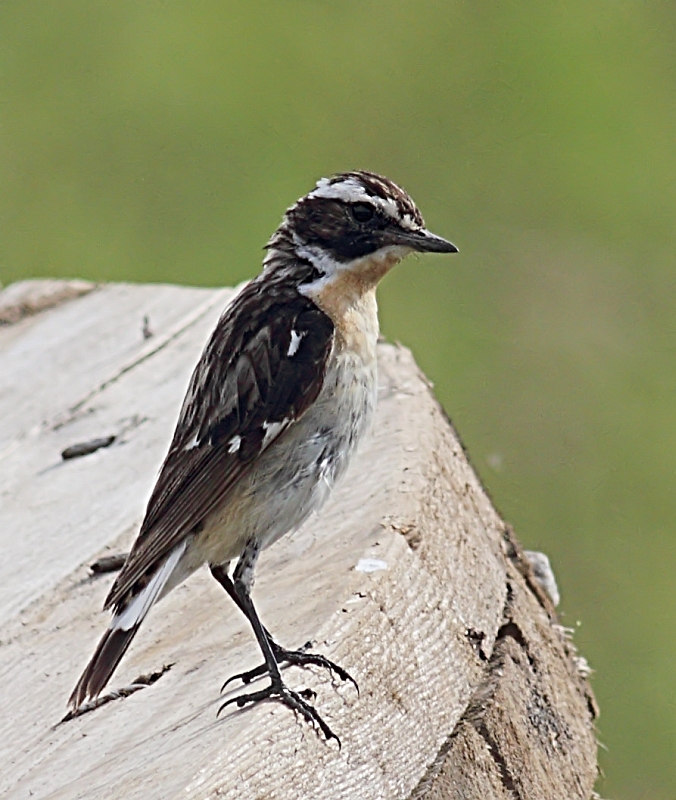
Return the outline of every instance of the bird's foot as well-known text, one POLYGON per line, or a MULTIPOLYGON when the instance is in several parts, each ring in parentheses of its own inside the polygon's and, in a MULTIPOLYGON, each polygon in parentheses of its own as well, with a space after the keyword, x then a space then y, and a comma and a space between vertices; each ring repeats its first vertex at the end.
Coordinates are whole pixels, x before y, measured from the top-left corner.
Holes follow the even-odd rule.
MULTIPOLYGON (((311 664, 327 669, 344 681, 351 681, 359 694, 359 688, 355 679, 344 669, 320 654, 308 653, 313 644, 310 640, 297 650, 287 650, 270 639, 270 643, 273 654, 278 665, 283 666, 293 665, 304 667, 311 664)), ((264 664, 249 671, 234 675, 227 679, 221 689, 221 693, 232 681, 241 680, 243 684, 248 684, 258 677, 268 674, 268 667, 264 664)))
POLYGON ((282 703, 300 715, 310 724, 315 724, 322 732, 326 740, 335 739, 340 749, 341 745, 340 739, 335 735, 319 714, 315 708, 303 699, 301 694, 309 698, 314 696, 314 692, 307 690, 301 693, 297 693, 289 689, 283 682, 279 676, 272 675, 270 686, 259 691, 241 695, 226 701, 219 707, 218 716, 228 705, 235 704, 239 708, 268 699, 273 699, 282 703))

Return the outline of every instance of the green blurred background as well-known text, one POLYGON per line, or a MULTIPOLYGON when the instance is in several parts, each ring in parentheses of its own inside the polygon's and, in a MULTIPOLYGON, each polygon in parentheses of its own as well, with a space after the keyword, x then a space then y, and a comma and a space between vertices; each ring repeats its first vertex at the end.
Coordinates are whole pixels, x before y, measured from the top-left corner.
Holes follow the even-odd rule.
POLYGON ((285 208, 325 173, 358 167, 379 171, 401 182, 418 201, 430 227, 460 245, 460 257, 411 259, 387 278, 380 295, 384 332, 412 348, 458 428, 489 491, 526 546, 549 553, 562 590, 564 623, 576 628, 575 640, 596 671, 593 682, 601 708, 601 795, 618 800, 676 799, 676 606, 673 592, 676 447, 676 276, 673 264, 676 199, 676 5, 663 2, 352 2, 132 2, 7 0, 0 5, 0 274, 3 283, 34 276, 79 276, 97 280, 159 281, 206 285, 233 284, 258 272, 263 245, 285 208))

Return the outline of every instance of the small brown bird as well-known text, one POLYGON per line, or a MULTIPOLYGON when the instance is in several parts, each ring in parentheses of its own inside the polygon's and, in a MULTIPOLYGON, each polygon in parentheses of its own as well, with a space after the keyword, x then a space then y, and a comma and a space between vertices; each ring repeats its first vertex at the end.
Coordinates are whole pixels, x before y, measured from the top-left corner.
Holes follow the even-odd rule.
POLYGON ((316 664, 334 671, 343 679, 352 679, 344 670, 321 655, 281 648, 262 625, 250 596, 258 553, 297 527, 322 506, 373 417, 376 401, 376 344, 379 332, 375 291, 380 278, 410 252, 456 253, 456 246, 426 230, 422 216, 409 195, 392 181, 368 171, 355 171, 320 180, 315 189, 290 208, 268 244, 262 272, 243 289, 223 313, 193 373, 172 440, 135 543, 103 606, 114 610, 112 620, 69 699, 74 709, 103 690, 151 607, 204 563, 249 620, 263 654, 265 665, 237 677, 248 683, 254 676, 268 674, 270 686, 233 699, 240 706, 275 697, 319 727, 327 738, 337 738, 312 705, 282 682, 279 664, 316 664), (238 559, 231 578, 229 564, 238 559))

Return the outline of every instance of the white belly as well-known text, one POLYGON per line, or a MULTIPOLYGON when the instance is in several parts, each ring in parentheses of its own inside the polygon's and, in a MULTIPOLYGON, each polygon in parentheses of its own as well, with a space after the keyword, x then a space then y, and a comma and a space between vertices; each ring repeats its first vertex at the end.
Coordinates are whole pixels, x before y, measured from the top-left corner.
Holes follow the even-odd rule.
POLYGON ((239 556, 247 542, 254 536, 262 548, 268 547, 283 535, 298 528, 313 511, 318 511, 327 499, 334 484, 343 474, 358 443, 369 426, 374 415, 377 392, 377 375, 375 355, 366 362, 349 349, 332 354, 323 387, 316 401, 299 421, 281 434, 259 458, 252 472, 235 491, 229 503, 209 520, 199 539, 199 551, 204 559, 212 563, 223 563, 239 556))
POLYGON ((250 539, 256 538, 262 548, 268 547, 283 535, 298 528, 312 512, 321 509, 335 483, 343 474, 356 447, 372 420, 377 399, 377 369, 376 350, 378 323, 375 287, 347 301, 348 291, 334 293, 330 284, 318 280, 316 292, 310 284, 307 293, 330 315, 336 326, 333 350, 330 356, 322 389, 317 399, 298 422, 287 429, 260 455, 251 472, 234 490, 225 507, 210 518, 196 543, 199 557, 212 563, 224 563, 239 556, 250 539))

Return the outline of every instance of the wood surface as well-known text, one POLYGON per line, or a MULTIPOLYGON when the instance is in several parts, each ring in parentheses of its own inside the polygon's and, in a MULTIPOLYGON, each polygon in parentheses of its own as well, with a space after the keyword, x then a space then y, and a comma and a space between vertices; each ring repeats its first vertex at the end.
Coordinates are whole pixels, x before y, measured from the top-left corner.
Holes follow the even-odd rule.
POLYGON ((254 594, 261 616, 281 644, 296 647, 311 639, 316 649, 347 668, 359 682, 360 694, 316 668, 284 672, 291 687, 313 689, 320 712, 342 741, 341 750, 275 702, 215 715, 222 700, 218 690, 227 676, 256 666, 261 659, 247 622, 204 569, 154 608, 113 679, 111 689, 130 686, 137 677, 173 665, 156 682, 60 725, 67 698, 109 618, 99 609, 114 576, 90 573, 89 563, 130 547, 167 446, 193 365, 233 290, 35 281, 0 291, 0 686, 0 798, 206 798, 449 799, 587 800, 596 776, 595 708, 586 670, 510 530, 493 507, 428 384, 405 347, 379 345, 379 408, 374 429, 322 514, 262 554, 254 594), (62 460, 64 448, 113 435, 115 442, 84 457, 62 460))

